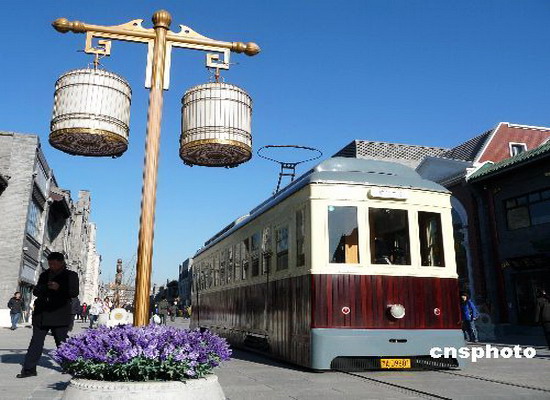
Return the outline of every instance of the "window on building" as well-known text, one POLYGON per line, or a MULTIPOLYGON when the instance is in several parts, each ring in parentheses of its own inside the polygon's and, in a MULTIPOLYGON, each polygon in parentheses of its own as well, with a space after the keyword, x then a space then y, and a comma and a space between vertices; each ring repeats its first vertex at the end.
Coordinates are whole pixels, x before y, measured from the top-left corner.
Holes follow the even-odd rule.
POLYGON ((283 226, 276 229, 276 262, 277 268, 276 266, 277 271, 287 269, 288 267, 288 226, 283 226))
POLYGON ((296 266, 299 267, 305 265, 305 213, 305 209, 301 209, 296 212, 296 266))
POLYGON ((27 221, 26 228, 26 232, 33 237, 39 241, 39 236, 40 230, 42 209, 37 201, 33 198, 29 204, 27 221))
POLYGON ((505 200, 504 204, 506 211, 508 229, 513 230, 546 223, 550 223, 550 189, 545 189, 539 191, 505 200))
POLYGON ((524 143, 509 143, 510 150, 510 154, 512 157, 517 155, 527 150, 527 145, 524 143))
POLYGON ((371 262, 374 264, 387 264, 410 265, 410 243, 409 236, 408 215, 407 210, 379 208, 370 208, 369 211, 371 254, 371 262))
POLYGON ((441 214, 428 212, 419 212, 418 215, 420 247, 421 253, 421 266, 433 266, 444 267, 444 259, 443 242, 441 222, 441 214))
POLYGON ((358 234, 357 211, 357 207, 351 206, 328 206, 328 213, 329 247, 329 259, 331 263, 359 263, 358 234))
POLYGON ((251 236, 250 244, 251 242, 251 276, 254 277, 259 275, 259 269, 260 261, 259 257, 260 243, 260 233, 256 233, 251 236))

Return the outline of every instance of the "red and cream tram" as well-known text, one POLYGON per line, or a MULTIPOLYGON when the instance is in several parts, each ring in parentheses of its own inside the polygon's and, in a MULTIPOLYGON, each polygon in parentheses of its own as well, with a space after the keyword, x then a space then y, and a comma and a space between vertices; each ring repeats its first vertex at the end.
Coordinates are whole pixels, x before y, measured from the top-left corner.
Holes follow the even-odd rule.
POLYGON ((207 328, 225 337, 234 345, 255 348, 283 360, 317 370, 435 367, 445 368, 459 366, 456 359, 430 358, 431 347, 464 346, 464 340, 459 325, 458 287, 451 215, 450 193, 440 185, 423 179, 412 169, 396 163, 350 158, 332 158, 323 162, 254 209, 225 228, 208 241, 193 257, 193 307, 192 326, 207 328))

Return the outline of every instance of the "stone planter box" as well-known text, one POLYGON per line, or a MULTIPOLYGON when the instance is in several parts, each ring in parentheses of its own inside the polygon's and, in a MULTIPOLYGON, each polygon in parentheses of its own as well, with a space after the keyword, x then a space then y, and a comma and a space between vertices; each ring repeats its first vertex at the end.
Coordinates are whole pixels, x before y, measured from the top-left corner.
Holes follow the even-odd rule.
POLYGON ((176 381, 160 382, 155 381, 147 382, 110 382, 80 379, 72 379, 64 393, 62 400, 165 400, 224 400, 225 396, 216 376, 210 374, 207 378, 193 379, 183 382, 176 381))

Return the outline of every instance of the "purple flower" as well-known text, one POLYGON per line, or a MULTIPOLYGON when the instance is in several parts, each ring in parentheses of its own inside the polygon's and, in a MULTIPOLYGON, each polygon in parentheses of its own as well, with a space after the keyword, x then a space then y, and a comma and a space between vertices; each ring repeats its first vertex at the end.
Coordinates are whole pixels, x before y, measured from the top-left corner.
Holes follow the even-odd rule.
POLYGON ((139 327, 125 325, 111 328, 103 327, 88 330, 81 334, 70 338, 57 349, 50 353, 54 360, 76 376, 86 378, 116 381, 171 380, 184 380, 188 378, 196 378, 208 373, 222 361, 228 360, 231 354, 229 346, 225 340, 208 331, 202 332, 198 330, 185 330, 169 327, 154 325, 139 327))

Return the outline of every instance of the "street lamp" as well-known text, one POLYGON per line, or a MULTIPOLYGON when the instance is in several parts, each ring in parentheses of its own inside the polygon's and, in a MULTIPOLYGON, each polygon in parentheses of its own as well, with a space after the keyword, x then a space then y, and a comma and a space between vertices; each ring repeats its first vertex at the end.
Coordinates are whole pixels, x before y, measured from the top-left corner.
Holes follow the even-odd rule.
MULTIPOLYGON (((148 324, 149 318, 149 302, 158 163, 163 97, 163 90, 169 89, 169 71, 172 48, 178 47, 208 52, 206 58, 207 67, 216 69, 216 79, 220 69, 229 69, 230 52, 243 53, 252 57, 260 52, 259 46, 254 43, 230 42, 217 41, 201 35, 183 24, 179 33, 170 32, 171 16, 167 11, 161 10, 154 13, 152 18, 154 29, 142 28, 142 20, 134 20, 118 26, 104 26, 88 24, 78 21, 71 22, 64 18, 57 19, 52 25, 59 32, 86 33, 85 52, 96 56, 94 69, 72 71, 62 76, 57 82, 54 103, 54 116, 51 124, 50 143, 55 147, 70 154, 93 156, 119 156, 127 149, 129 110, 131 91, 126 81, 120 76, 97 69, 99 57, 110 55, 111 40, 147 43, 148 49, 145 87, 150 88, 148 112, 140 224, 138 240, 134 325, 139 326, 148 324), (84 89, 85 95, 75 92, 79 86, 84 89), (97 41, 98 46, 94 48, 93 39, 104 39, 97 41)), ((250 97, 241 88, 216 81, 198 86, 187 91, 183 99, 182 132, 180 143, 180 156, 186 164, 232 167, 250 159, 251 153, 250 118, 251 110, 250 97)))

